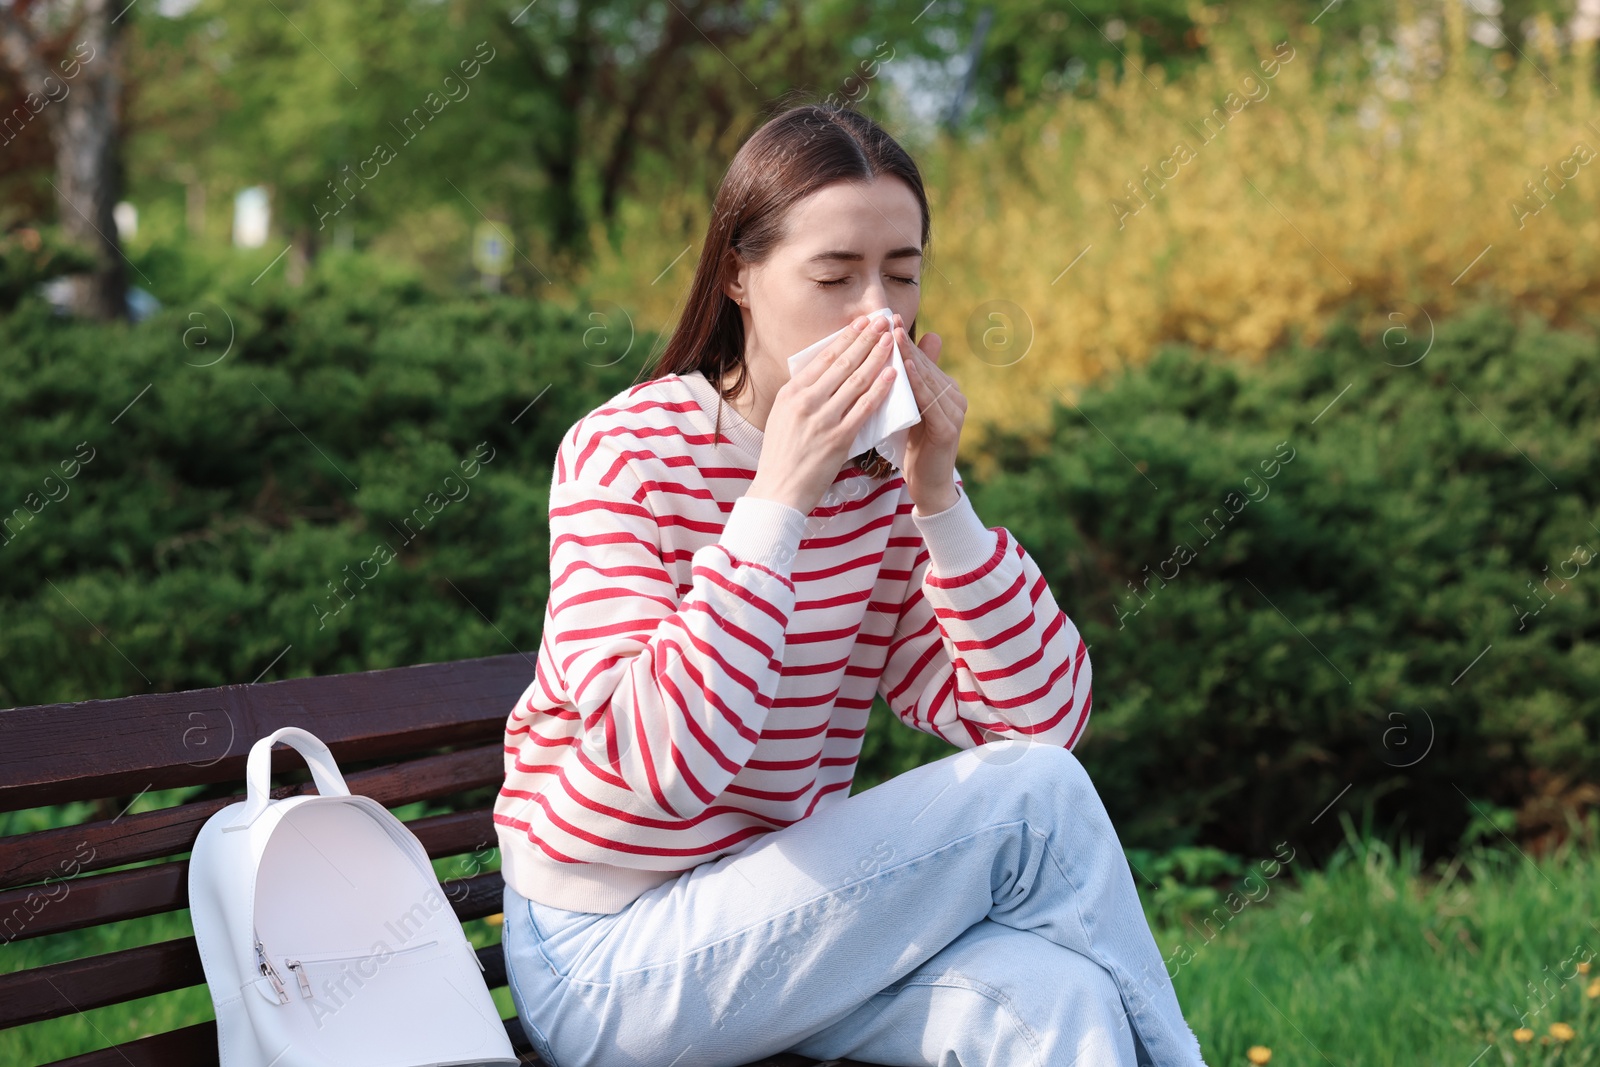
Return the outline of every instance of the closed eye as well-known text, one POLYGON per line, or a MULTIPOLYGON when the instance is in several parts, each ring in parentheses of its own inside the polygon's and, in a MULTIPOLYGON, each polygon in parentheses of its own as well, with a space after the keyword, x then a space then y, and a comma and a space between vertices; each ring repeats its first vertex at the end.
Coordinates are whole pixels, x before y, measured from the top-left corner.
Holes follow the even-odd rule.
MULTIPOLYGON (((825 288, 843 284, 851 280, 850 278, 838 278, 840 279, 820 280, 815 283, 820 287, 825 288)), ((917 284, 916 279, 912 278, 896 276, 891 276, 892 279, 903 283, 913 285, 917 284)))

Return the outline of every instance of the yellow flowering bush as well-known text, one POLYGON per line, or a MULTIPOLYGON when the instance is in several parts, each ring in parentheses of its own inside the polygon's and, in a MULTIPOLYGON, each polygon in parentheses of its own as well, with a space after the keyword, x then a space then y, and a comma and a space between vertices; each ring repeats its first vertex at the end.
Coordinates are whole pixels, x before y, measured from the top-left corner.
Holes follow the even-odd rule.
MULTIPOLYGON (((1049 404, 1106 371, 1145 361, 1163 341, 1188 341, 1249 362, 1296 336, 1313 343, 1338 307, 1359 305, 1373 333, 1448 315, 1476 296, 1530 309, 1555 325, 1570 325, 1600 304, 1590 280, 1600 272, 1600 221, 1592 208, 1600 188, 1600 132, 1589 82, 1593 41, 1536 49, 1523 61, 1467 43, 1464 7, 1401 3, 1393 16, 1402 31, 1424 16, 1443 20, 1442 64, 1390 64, 1380 76, 1343 76, 1361 57, 1327 47, 1316 25, 1297 25, 1284 37, 1256 23, 1212 25, 1212 61, 1175 81, 1141 65, 1133 37, 1122 76, 1102 66, 1089 97, 1067 95, 1041 102, 967 144, 906 142, 929 186, 934 238, 922 280, 922 327, 945 337, 944 358, 971 401, 969 427, 1002 417, 1013 426, 1038 426, 1049 404)), ((705 227, 709 190, 668 190, 624 209, 622 248, 607 252, 574 284, 580 299, 621 304, 641 330, 670 329, 678 314, 705 227)))

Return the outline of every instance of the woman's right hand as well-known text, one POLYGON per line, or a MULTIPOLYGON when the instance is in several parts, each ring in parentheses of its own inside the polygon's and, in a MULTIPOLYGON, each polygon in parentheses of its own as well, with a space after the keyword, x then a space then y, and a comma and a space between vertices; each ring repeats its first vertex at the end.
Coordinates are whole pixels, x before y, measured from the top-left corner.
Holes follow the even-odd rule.
POLYGON ((881 316, 872 316, 862 329, 859 319, 777 390, 766 424, 757 471, 747 494, 780 502, 809 515, 838 475, 859 429, 889 395, 895 371, 890 361, 892 325, 881 316))

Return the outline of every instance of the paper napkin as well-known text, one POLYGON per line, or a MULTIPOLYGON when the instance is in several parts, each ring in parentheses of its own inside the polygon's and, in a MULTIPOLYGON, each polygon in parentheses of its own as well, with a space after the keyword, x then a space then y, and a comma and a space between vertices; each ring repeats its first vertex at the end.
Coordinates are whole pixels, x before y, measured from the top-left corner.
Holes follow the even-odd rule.
MULTIPOLYGON (((890 362, 895 368, 896 374, 889 394, 862 426, 853 441, 849 455, 853 457, 873 448, 897 467, 903 470, 909 429, 921 421, 920 410, 907 376, 897 340, 891 340, 890 362)), ((795 375, 836 338, 847 330, 847 326, 827 336, 788 358, 790 376, 795 375)), ((886 307, 870 313, 871 317, 883 316, 892 322, 893 309, 886 307)))

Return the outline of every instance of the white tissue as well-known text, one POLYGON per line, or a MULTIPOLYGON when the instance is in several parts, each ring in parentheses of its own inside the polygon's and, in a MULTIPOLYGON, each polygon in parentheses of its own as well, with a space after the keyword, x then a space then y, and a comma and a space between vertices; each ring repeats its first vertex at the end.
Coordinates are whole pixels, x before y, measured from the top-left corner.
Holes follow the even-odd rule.
MULTIPOLYGON (((909 429, 921 421, 920 410, 908 379, 897 341, 891 339, 892 350, 889 358, 896 372, 889 394, 860 428, 852 444, 849 456, 854 457, 872 448, 898 468, 903 470, 909 429)), ((790 375, 794 376, 836 338, 847 330, 848 325, 787 358, 790 375)), ((892 321, 893 309, 886 307, 870 313, 870 317, 881 316, 892 321)))

